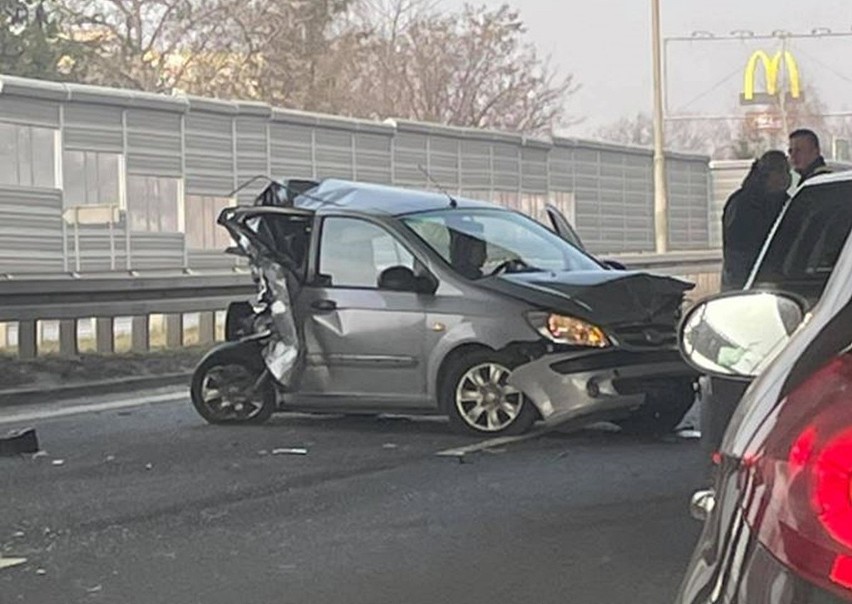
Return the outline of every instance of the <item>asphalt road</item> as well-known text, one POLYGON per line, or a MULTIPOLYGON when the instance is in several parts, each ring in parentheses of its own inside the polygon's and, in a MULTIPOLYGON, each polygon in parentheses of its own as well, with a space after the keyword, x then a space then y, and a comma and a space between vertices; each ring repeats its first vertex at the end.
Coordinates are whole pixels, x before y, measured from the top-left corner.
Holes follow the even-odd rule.
POLYGON ((207 427, 184 401, 13 422, 0 410, 0 433, 20 425, 35 425, 46 456, 0 459, 0 554, 27 558, 26 563, 0 571, 0 603, 268 603, 388 604, 451 603, 659 603, 672 601, 700 527, 687 513, 688 497, 700 481, 700 455, 695 441, 661 442, 596 431, 569 434, 555 433, 459 458, 437 457, 436 452, 476 442, 450 433, 445 422, 431 419, 278 416, 266 427, 207 427), (272 453, 276 448, 305 448, 308 454, 272 453))

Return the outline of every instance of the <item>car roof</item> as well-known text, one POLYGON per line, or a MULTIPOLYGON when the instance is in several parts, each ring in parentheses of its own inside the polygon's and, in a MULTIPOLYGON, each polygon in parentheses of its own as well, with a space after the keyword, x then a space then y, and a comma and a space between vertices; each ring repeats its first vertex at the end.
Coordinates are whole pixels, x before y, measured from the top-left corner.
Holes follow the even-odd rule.
POLYGON ((815 176, 807 180, 801 185, 800 190, 810 187, 826 184, 834 184, 839 183, 852 182, 852 170, 845 170, 843 171, 828 173, 815 176))
MULTIPOLYGON (((369 214, 379 214, 397 216, 452 208, 453 206, 447 194, 399 187, 334 179, 325 179, 317 186, 296 197, 295 204, 297 208, 314 211, 319 213, 340 210, 354 211, 369 214)), ((456 207, 462 209, 479 209, 506 210, 501 206, 493 203, 452 196, 456 207)))

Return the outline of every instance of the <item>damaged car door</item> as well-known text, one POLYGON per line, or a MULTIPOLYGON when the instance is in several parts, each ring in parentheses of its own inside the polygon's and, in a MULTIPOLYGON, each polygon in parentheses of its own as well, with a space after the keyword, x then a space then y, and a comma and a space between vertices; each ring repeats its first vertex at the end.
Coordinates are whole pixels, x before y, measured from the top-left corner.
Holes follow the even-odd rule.
POLYGON ((293 310, 305 277, 307 254, 314 221, 314 212, 294 208, 244 207, 223 209, 218 222, 227 229, 235 244, 232 251, 248 261, 257 289, 256 295, 250 303, 229 306, 228 340, 217 345, 206 354, 193 373, 191 388, 192 403, 201 416, 211 423, 263 423, 277 408, 278 392, 291 390, 297 386, 304 357, 301 331, 293 310))
POLYGON ((434 287, 427 278, 416 277, 424 271, 411 251, 387 227, 363 217, 330 215, 323 217, 319 234, 313 279, 303 291, 298 304, 297 314, 303 318, 307 356, 299 391, 293 403, 301 407, 382 409, 387 407, 420 408, 427 407, 426 370, 422 361, 425 332, 425 316, 422 299, 434 287))

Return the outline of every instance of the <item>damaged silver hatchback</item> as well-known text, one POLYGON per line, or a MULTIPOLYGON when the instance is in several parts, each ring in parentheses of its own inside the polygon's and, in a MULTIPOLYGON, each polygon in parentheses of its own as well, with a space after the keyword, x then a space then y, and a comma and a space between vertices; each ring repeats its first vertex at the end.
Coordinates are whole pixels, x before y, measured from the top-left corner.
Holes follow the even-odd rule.
POLYGON ((547 422, 611 420, 628 429, 667 431, 674 427, 692 403, 695 373, 684 364, 677 349, 676 328, 688 281, 619 269, 586 253, 567 219, 550 207, 552 229, 524 215, 493 204, 428 192, 336 180, 272 182, 252 205, 227 208, 218 217, 251 267, 259 291, 252 303, 235 303, 228 309, 227 340, 209 352, 194 372, 191 391, 194 407, 209 423, 264 422, 276 411, 347 413, 444 413, 461 432, 490 435, 523 433, 539 420, 547 422))

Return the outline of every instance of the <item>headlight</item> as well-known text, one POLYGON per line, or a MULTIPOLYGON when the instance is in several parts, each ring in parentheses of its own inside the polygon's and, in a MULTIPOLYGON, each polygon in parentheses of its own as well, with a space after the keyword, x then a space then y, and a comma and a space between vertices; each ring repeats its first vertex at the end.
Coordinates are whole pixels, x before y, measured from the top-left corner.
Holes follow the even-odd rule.
POLYGON ((596 348, 605 348, 611 346, 611 342, 602 329, 599 327, 577 318, 551 313, 535 312, 528 315, 529 321, 536 330, 545 337, 557 343, 596 348))

